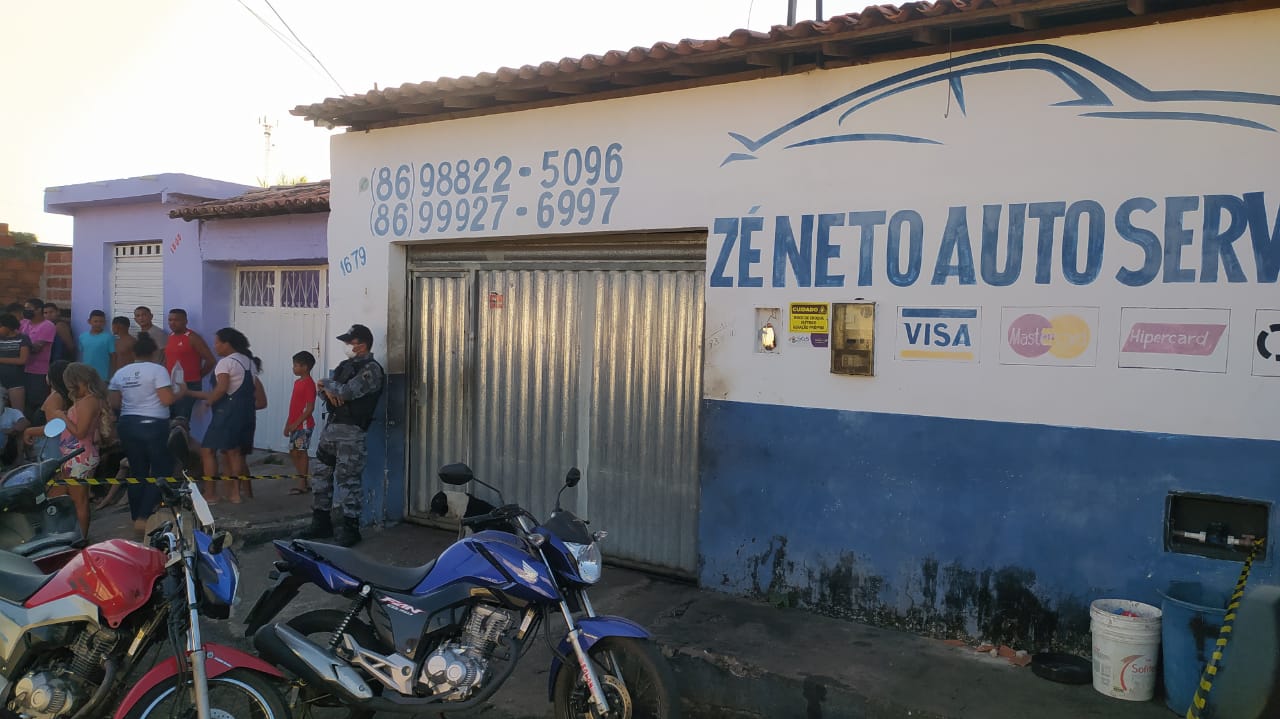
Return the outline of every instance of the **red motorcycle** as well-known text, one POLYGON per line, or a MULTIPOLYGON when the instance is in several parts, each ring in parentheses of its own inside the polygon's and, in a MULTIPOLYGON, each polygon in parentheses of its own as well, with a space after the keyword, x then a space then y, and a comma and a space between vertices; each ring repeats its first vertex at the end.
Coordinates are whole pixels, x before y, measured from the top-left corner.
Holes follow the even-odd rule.
POLYGON ((0 551, 0 706, 25 719, 83 719, 113 716, 117 719, 228 719, 288 719, 289 712, 277 689, 283 677, 274 667, 244 652, 202 641, 200 617, 227 619, 240 575, 227 532, 212 534, 212 516, 192 482, 178 489, 164 487, 173 519, 149 534, 148 545, 116 539, 89 546, 54 574, 43 574, 29 558, 0 551), (181 508, 194 512, 197 522, 192 522, 181 508), (157 664, 153 655, 171 655, 157 664))

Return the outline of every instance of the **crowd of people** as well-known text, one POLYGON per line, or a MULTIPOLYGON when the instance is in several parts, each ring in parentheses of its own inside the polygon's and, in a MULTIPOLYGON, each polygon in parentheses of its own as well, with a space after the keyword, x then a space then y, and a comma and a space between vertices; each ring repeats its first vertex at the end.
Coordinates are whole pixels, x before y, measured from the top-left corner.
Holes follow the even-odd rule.
MULTIPOLYGON (((105 312, 93 309, 87 316, 88 329, 75 338, 63 309, 35 298, 9 305, 0 318, 0 465, 9 467, 22 461, 64 456, 78 449, 84 450, 62 467, 61 476, 74 479, 169 477, 175 474, 172 435, 179 432, 201 461, 191 474, 219 477, 219 460, 227 477, 248 477, 247 456, 253 449, 257 412, 267 406, 268 398, 260 377, 262 364, 243 333, 229 326, 214 332, 212 345, 188 326, 186 310, 172 308, 167 315, 169 333, 154 324, 152 309, 141 305, 133 312, 133 322, 123 315, 111 319, 109 332, 105 312), (208 427, 199 443, 190 437, 191 417, 201 401, 210 407, 208 427), (46 438, 45 425, 56 418, 66 424, 59 435, 46 438)), ((285 431, 299 479, 291 494, 310 494, 308 456, 317 398, 329 400, 311 376, 317 359, 305 350, 293 356, 294 383, 285 431)), ((126 496, 134 524, 141 532, 161 500, 155 483, 115 485, 91 498, 90 486, 56 486, 49 493, 71 495, 82 531, 87 535, 93 506, 106 507, 126 496)), ((211 504, 223 500, 238 504, 254 496, 250 480, 201 482, 202 493, 211 504)))

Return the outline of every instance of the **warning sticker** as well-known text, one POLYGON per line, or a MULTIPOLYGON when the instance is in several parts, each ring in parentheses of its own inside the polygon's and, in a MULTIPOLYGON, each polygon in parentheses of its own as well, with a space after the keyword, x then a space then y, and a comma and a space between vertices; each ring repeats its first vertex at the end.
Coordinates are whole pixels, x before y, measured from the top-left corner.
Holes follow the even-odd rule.
POLYGON ((825 303, 790 303, 788 329, 792 333, 829 333, 829 305, 825 303))

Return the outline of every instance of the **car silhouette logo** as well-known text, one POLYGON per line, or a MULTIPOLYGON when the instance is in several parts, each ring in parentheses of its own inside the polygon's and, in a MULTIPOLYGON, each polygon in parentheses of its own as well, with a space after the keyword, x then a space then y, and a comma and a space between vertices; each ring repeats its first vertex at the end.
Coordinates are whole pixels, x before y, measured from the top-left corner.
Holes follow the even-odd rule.
POLYGON ((726 155, 721 167, 735 162, 758 159, 763 152, 858 142, 887 142, 940 145, 946 143, 934 137, 906 134, 860 124, 866 109, 895 96, 928 87, 947 85, 962 115, 966 112, 966 78, 1022 71, 1039 71, 1045 80, 1063 86, 1069 98, 1052 106, 1082 108, 1079 117, 1095 119, 1195 122, 1230 126, 1275 133, 1274 124, 1280 124, 1280 95, 1239 91, 1202 89, 1154 90, 1115 68, 1082 52, 1048 44, 1032 44, 982 51, 925 65, 863 86, 819 106, 756 138, 730 131, 729 136, 742 147, 726 155), (1263 111, 1263 118, 1250 116, 1263 111))

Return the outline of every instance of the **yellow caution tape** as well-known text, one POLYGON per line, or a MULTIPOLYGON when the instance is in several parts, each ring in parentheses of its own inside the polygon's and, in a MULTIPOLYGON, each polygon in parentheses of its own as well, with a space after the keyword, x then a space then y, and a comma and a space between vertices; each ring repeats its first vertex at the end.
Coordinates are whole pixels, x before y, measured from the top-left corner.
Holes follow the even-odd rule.
POLYGON ((1220 661, 1231 636, 1236 615, 1248 581, 1253 562, 1264 543, 1265 539, 1257 539, 1254 544, 1252 550, 1245 562, 1234 591, 1229 601, 1220 634, 1216 642, 1216 649, 1204 671, 1192 702, 1185 715, 1186 719, 1201 719, 1200 711, 1206 707, 1208 695, 1212 687, 1213 678, 1217 675, 1220 661))
POLYGON ((91 478, 83 479, 61 478, 48 481, 48 486, 90 486, 156 484, 160 482, 175 483, 182 483, 189 479, 197 481, 263 480, 286 480, 309 479, 309 475, 254 475, 250 476, 201 476, 179 477, 145 477, 111 478, 97 479, 91 478))

